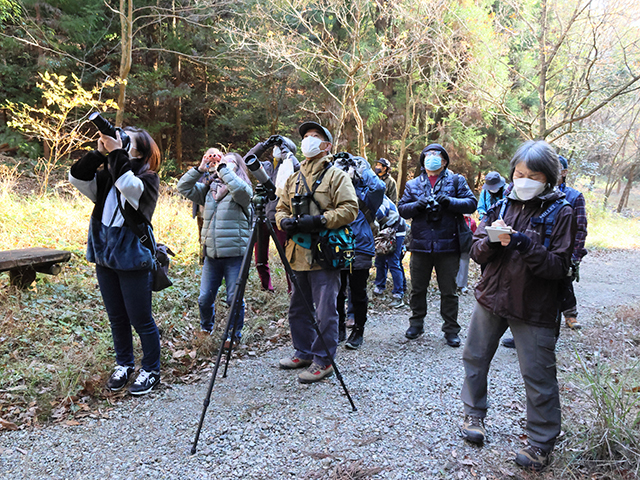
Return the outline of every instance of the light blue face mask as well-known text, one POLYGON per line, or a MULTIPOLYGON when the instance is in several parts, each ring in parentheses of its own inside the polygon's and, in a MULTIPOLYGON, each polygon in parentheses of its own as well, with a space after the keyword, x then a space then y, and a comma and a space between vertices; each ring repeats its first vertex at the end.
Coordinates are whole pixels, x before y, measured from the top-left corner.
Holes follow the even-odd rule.
POLYGON ((439 170, 442 166, 442 158, 440 154, 428 152, 424 160, 424 166, 427 171, 435 171, 439 170))

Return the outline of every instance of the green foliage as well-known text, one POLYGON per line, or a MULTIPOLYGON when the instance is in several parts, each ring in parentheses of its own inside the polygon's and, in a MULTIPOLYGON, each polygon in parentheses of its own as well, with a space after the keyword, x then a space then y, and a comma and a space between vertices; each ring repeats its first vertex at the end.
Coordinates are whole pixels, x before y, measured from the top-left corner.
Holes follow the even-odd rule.
POLYGON ((21 13, 21 8, 18 2, 11 0, 0 0, 0 27, 2 27, 2 23, 6 21, 15 21, 20 17, 21 13))
POLYGON ((48 185, 48 179, 51 172, 62 158, 79 149, 91 139, 82 128, 87 114, 94 110, 104 110, 117 105, 112 100, 100 101, 102 88, 115 86, 115 82, 111 80, 100 86, 96 86, 91 90, 85 90, 76 76, 72 75, 71 86, 68 85, 67 77, 46 72, 40 75, 42 81, 36 85, 42 92, 43 106, 39 107, 23 103, 17 104, 9 100, 2 106, 11 112, 11 119, 7 125, 17 130, 26 136, 38 138, 47 144, 50 150, 49 157, 43 160, 39 165, 39 170, 44 171, 41 184, 41 194, 45 191, 48 185))
POLYGON ((640 399, 637 381, 640 376, 640 363, 636 360, 624 365, 614 366, 600 357, 597 351, 590 360, 576 353, 579 369, 577 381, 584 391, 588 403, 588 411, 583 412, 583 424, 579 426, 572 425, 577 431, 572 432, 570 442, 574 457, 573 462, 577 461, 611 469, 624 474, 634 472, 636 477, 640 471, 640 399))
POLYGON ((17 131, 6 128, 0 127, 0 145, 6 143, 11 147, 17 147, 17 156, 26 157, 32 159, 36 159, 42 156, 42 146, 36 142, 30 141, 17 131))

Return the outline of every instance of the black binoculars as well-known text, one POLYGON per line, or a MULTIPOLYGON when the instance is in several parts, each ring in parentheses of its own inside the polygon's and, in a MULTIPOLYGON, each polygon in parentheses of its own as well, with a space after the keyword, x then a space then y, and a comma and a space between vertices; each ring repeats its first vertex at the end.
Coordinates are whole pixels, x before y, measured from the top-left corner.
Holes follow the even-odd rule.
POLYGON ((299 217, 303 215, 310 215, 310 206, 311 198, 307 195, 296 194, 292 197, 291 202, 291 208, 292 212, 295 217, 299 217))

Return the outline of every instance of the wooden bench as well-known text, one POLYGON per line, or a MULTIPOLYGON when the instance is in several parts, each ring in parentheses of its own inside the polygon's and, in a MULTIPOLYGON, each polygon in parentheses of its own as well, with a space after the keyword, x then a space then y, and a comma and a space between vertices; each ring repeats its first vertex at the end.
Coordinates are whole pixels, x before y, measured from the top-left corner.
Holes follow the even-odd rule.
POLYGON ((37 247, 31 248, 0 251, 0 272, 9 271, 10 277, 10 283, 20 288, 27 288, 35 280, 37 272, 54 275, 60 274, 61 268, 60 263, 69 261, 71 257, 71 253, 67 251, 57 250, 46 248, 37 247))

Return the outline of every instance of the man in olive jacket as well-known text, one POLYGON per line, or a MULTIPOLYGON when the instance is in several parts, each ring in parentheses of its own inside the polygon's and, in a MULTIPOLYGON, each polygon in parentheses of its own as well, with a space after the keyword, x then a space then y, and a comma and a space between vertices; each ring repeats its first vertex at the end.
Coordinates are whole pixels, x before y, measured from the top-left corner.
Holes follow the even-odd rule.
POLYGON ((286 255, 299 284, 294 284, 289 307, 289 318, 292 340, 295 351, 292 357, 280 360, 279 367, 285 369, 307 368, 299 374, 299 382, 304 383, 313 383, 333 374, 332 360, 337 349, 338 339, 338 318, 336 299, 340 286, 340 270, 324 270, 314 261, 308 240, 310 234, 314 234, 325 228, 334 229, 344 226, 354 221, 358 213, 358 204, 355 190, 347 173, 330 165, 334 157, 330 154, 333 140, 329 131, 316 122, 305 122, 298 129, 303 140, 301 147, 305 160, 301 162, 300 171, 287 179, 283 191, 278 192, 280 199, 276 209, 276 222, 279 228, 287 233, 286 255), (315 310, 318 325, 331 357, 326 352, 313 326, 313 319, 304 302, 311 302, 315 310), (299 216, 299 200, 302 196, 307 212, 299 216))

